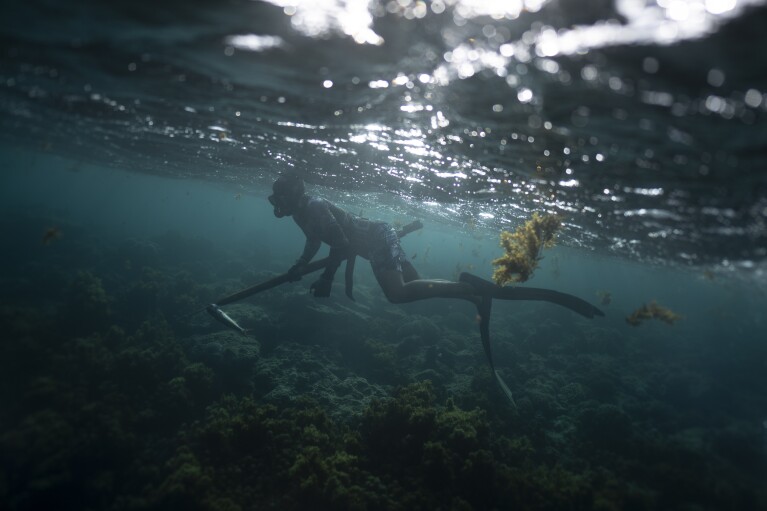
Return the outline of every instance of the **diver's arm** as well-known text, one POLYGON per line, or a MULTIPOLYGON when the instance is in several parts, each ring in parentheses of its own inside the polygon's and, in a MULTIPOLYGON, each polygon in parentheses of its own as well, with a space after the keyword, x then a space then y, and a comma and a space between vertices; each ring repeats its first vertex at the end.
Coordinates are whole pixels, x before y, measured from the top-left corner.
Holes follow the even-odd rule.
POLYGON ((329 262, 326 264, 325 269, 318 279, 310 286, 310 293, 317 297, 328 297, 330 296, 333 279, 337 269, 344 257, 338 249, 331 247, 330 251, 329 262))
MULTIPOLYGON (((317 231, 321 233, 321 237, 330 247, 329 261, 324 272, 322 273, 321 278, 329 281, 333 280, 335 273, 341 262, 348 256, 350 249, 350 243, 346 234, 338 220, 331 209, 335 210, 336 208, 326 201, 317 201, 310 204, 311 217, 317 231)), ((337 211, 342 214, 341 210, 337 211)))
POLYGON ((313 283, 310 287, 310 292, 316 297, 326 297, 330 296, 331 288, 334 276, 341 262, 348 257, 349 250, 347 245, 343 246, 331 246, 328 261, 323 272, 320 276, 318 280, 313 283))
POLYGON ((303 252, 299 258, 296 262, 296 265, 302 265, 304 266, 309 263, 319 250, 321 245, 321 240, 317 238, 313 238, 307 237, 303 252))
POLYGON ((311 238, 307 237, 304 249, 302 254, 296 262, 289 269, 287 273, 289 281, 293 282, 301 280, 304 269, 320 248, 321 242, 319 239, 311 238))
POLYGON ((336 272, 342 261, 348 257, 348 246, 340 248, 332 246, 328 258, 329 260, 321 276, 321 278, 332 281, 336 272))

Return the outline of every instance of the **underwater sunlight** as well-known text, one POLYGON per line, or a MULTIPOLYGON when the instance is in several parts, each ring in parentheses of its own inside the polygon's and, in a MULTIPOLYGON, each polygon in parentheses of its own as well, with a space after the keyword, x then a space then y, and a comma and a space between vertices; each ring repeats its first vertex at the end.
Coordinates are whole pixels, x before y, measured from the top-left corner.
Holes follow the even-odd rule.
POLYGON ((290 509, 369 510, 767 510, 767 99, 767 0, 170 0, 162 2, 28 0, 0 19, 0 235, 0 503, 0 510, 225 510, 290 509))

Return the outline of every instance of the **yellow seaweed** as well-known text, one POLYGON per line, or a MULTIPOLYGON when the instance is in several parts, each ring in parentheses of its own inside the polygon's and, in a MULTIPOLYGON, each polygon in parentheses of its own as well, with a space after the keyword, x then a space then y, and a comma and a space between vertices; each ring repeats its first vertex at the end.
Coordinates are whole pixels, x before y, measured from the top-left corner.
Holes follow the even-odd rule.
POLYGON ((600 300, 601 305, 607 306, 611 303, 612 297, 611 293, 612 292, 608 291, 601 290, 596 293, 600 300))
POLYGON ((633 326, 638 326, 642 321, 650 319, 658 319, 670 325, 673 325, 675 321, 682 319, 682 316, 661 305, 654 301, 652 301, 648 304, 644 304, 633 312, 626 318, 626 322, 633 326))
POLYGON ((538 266, 542 250, 553 246, 556 232, 560 229, 562 224, 561 217, 557 215, 542 215, 534 213, 532 218, 512 232, 502 230, 500 244, 506 254, 492 261, 493 265, 498 267, 494 270, 493 279, 498 285, 527 281, 538 266))
POLYGON ((44 245, 48 245, 61 237, 61 230, 57 227, 54 226, 47 229, 44 233, 42 238, 42 242, 44 245))

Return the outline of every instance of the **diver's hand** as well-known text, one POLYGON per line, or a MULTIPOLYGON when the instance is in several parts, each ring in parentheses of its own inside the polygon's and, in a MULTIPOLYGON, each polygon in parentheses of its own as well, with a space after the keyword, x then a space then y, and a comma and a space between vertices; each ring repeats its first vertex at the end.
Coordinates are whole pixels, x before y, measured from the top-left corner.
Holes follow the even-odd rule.
POLYGON ((290 268, 287 273, 288 281, 291 282, 295 282, 301 280, 303 272, 307 266, 305 264, 297 263, 290 268))
POLYGON ((332 283, 332 279, 328 279, 321 276, 318 280, 313 283, 310 287, 310 293, 312 293, 314 297, 329 297, 331 292, 332 283))

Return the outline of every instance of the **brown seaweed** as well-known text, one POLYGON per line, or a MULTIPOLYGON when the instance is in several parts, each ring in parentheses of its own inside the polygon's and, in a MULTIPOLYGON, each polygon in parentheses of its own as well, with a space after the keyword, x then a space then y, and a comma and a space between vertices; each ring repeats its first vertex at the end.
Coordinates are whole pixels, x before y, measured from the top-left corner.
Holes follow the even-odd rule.
POLYGON ((596 292, 597 295, 600 299, 600 304, 604 306, 608 306, 611 303, 612 299, 612 295, 610 291, 601 290, 596 292))
POLYGON ((633 312, 626 318, 626 322, 633 326, 638 326, 642 321, 652 319, 658 319, 670 325, 672 325, 678 320, 682 319, 682 316, 667 308, 658 304, 656 301, 652 301, 648 304, 644 304, 633 312))
POLYGON ((557 215, 542 215, 534 213, 532 218, 513 232, 502 231, 500 235, 500 245, 504 248, 505 254, 491 262, 496 267, 492 279, 499 285, 523 282, 527 281, 538 266, 543 248, 551 248, 554 244, 556 232, 560 229, 562 224, 561 217, 557 215))

